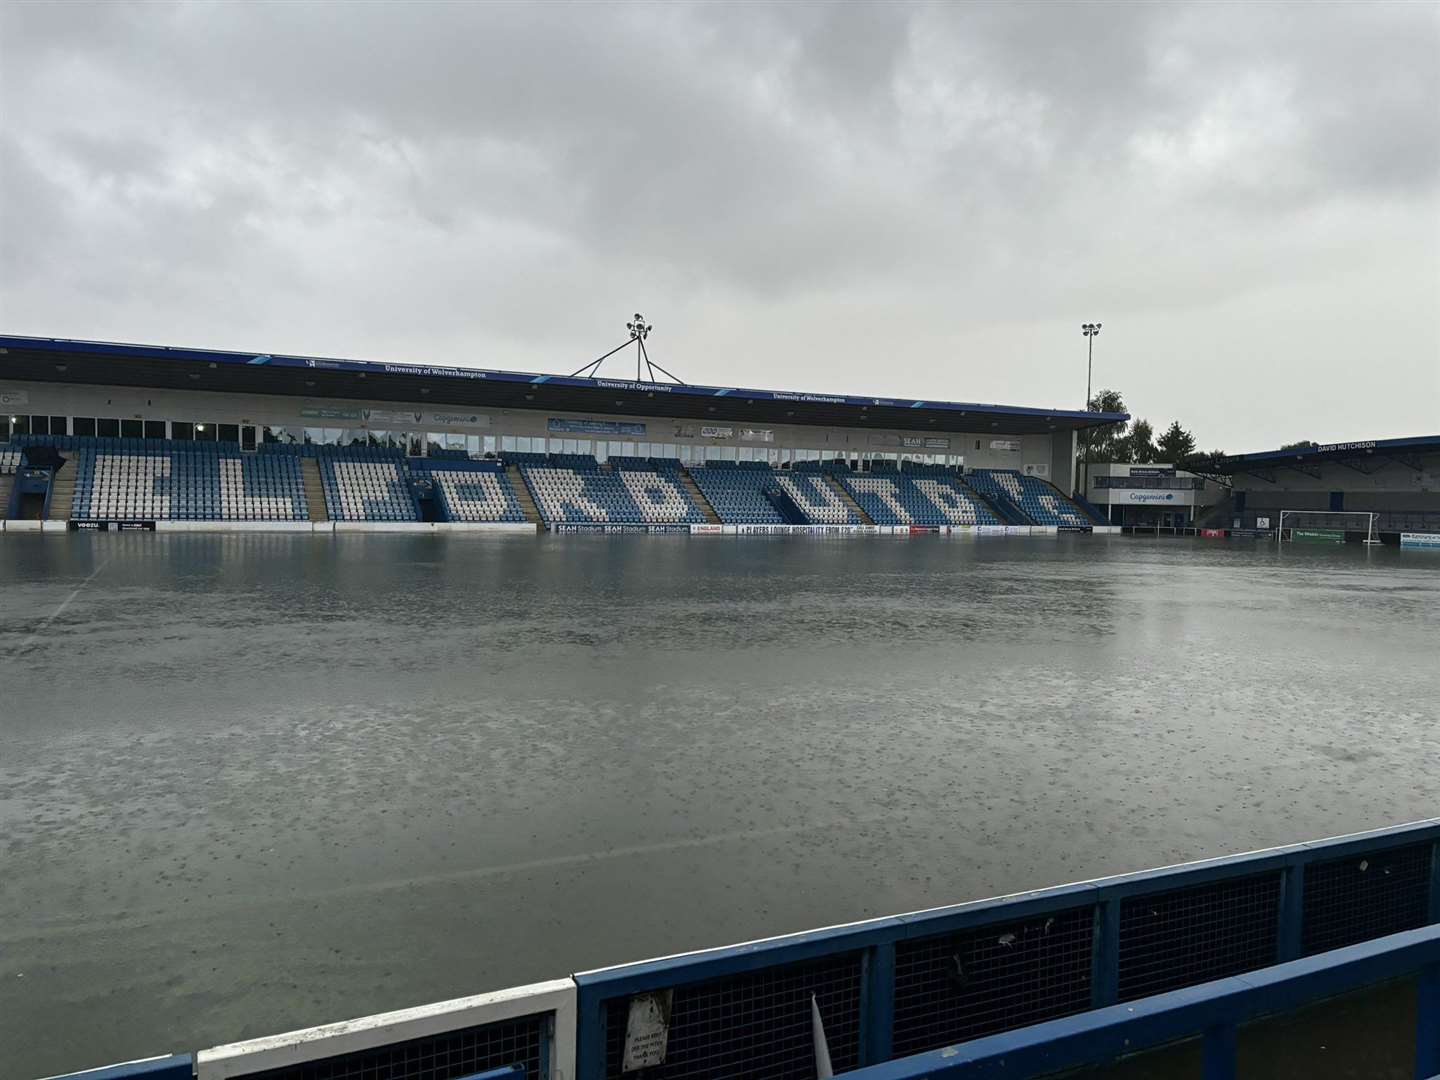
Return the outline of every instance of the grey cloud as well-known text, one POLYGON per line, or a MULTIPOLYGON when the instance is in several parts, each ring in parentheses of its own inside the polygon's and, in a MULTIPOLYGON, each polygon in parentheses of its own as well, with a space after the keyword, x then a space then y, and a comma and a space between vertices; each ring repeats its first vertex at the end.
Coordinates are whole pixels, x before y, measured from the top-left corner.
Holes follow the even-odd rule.
POLYGON ((1272 384, 1325 370, 1344 379, 1344 357, 1316 365, 1331 341, 1296 297, 1350 283, 1355 311, 1384 312, 1390 373, 1412 387, 1409 425, 1440 417, 1440 327, 1419 306, 1440 287, 1435 228, 1440 157, 1440 9, 1418 5, 684 4, 299 4, 11 5, 0 8, 0 314, 11 331, 152 339, 364 355, 428 353, 438 359, 557 370, 602 348, 618 312, 650 304, 675 364, 691 377, 1049 403, 1075 349, 1074 322, 1106 318, 1116 383, 1146 387, 1141 412, 1186 416, 1205 440, 1265 442, 1272 432, 1241 429, 1220 394, 1194 393, 1185 368, 1201 359, 1239 379, 1254 377, 1255 363, 1204 355, 1184 328, 1229 318, 1255 341, 1254 304, 1281 289, 1272 384), (897 355, 877 365, 873 326, 879 318, 897 355), (1157 362, 1172 367, 1168 386, 1152 377, 1157 362), (1125 323, 1157 336, 1125 340, 1125 323))

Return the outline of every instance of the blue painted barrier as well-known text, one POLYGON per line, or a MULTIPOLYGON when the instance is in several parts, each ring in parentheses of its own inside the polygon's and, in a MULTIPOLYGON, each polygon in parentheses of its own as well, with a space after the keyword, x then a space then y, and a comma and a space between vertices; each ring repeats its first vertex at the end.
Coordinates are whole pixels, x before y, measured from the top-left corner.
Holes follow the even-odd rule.
POLYGON ((1224 1080, 1235 1077, 1236 1029, 1244 1021, 1297 1009, 1311 1003, 1408 974, 1420 973, 1422 990, 1416 1034, 1416 1076, 1425 1078, 1440 1066, 1440 1044, 1435 989, 1440 983, 1440 926, 1428 926, 1368 942, 1183 989, 855 1070, 843 1075, 859 1080, 969 1080, 981 1077, 1003 1077, 1018 1080, 1083 1066, 1101 1064, 1192 1036, 1204 1039, 1204 1080, 1224 1080))
MULTIPOLYGON (((549 1080, 620 1080, 631 1006, 641 994, 665 998, 664 1061, 645 1068, 646 1080, 720 1075, 813 1078, 812 1004, 817 1006, 836 1072, 896 1067, 933 1055, 938 1048, 1037 1045, 1121 1016, 1152 1016, 1156 1031, 1182 1022, 1208 1032, 1208 1059, 1233 1060, 1233 1018, 1268 995, 1272 1013, 1325 989, 1383 976, 1403 961, 1420 973, 1422 1077, 1440 1071, 1440 844, 1440 818, 1395 827, 889 917, 584 973, 537 988, 522 988, 199 1053, 200 1080, 224 1080, 261 1074, 264 1062, 302 1063, 317 1076, 343 1060, 361 1066, 383 1052, 403 1061, 446 1038, 485 1039, 502 1048, 523 1023, 531 1075, 549 1080), (1220 1004, 1173 1015, 1180 1007, 1212 998, 1220 1004)), ((499 1051, 483 1065, 509 1067, 522 1056, 499 1051)), ((91 1080, 150 1075, 89 1073, 91 1080)), ((418 1080, 402 1069, 389 1080, 418 1080)))

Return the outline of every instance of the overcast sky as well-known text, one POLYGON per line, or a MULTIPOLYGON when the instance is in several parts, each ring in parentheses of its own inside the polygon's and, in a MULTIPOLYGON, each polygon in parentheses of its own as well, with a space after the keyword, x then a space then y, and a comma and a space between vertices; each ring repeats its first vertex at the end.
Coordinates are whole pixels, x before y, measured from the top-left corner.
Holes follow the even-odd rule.
POLYGON ((655 323, 652 356, 691 382, 1081 407, 1086 377, 1081 321, 1101 320, 1094 376, 1159 428, 1178 417, 1207 449, 1258 450, 1306 436, 1322 440, 1440 433, 1440 6, 1432 4, 577 5, 573 4, 0 4, 0 331, 567 373, 624 338, 625 316, 638 309, 655 323))

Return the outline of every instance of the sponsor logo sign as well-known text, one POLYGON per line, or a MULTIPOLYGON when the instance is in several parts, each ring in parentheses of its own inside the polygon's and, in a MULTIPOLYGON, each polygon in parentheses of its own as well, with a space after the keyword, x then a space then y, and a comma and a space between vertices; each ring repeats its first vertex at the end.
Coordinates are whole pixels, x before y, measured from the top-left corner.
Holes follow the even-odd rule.
POLYGON ((989 449, 1012 452, 1019 452, 1021 449, 1021 441, 1009 439, 992 439, 989 443, 989 449))
POLYGON ((1317 447, 1313 452, 1347 451, 1351 450, 1372 449, 1376 446, 1375 440, 1365 441, 1327 444, 1317 447))
MULTIPOLYGON (((472 379, 487 379, 487 373, 482 371, 448 367, 401 365, 383 364, 382 368, 384 372, 413 376, 439 376, 472 379)), ((307 361, 308 366, 317 367, 340 367, 341 365, 318 361, 307 361)))
POLYGON ((1427 548, 1440 549, 1440 534, 1432 533, 1401 533, 1401 546, 1408 548, 1427 548))
POLYGON ((1174 476, 1176 471, 1175 466, 1131 466, 1128 475, 1136 477, 1165 477, 1174 476))
POLYGON ((743 441, 753 441, 769 443, 774 441, 774 431, 766 429, 741 429, 739 437, 743 441))
POLYGON ((28 391, 22 390, 0 390, 0 406, 7 406, 24 404, 28 404, 30 399, 28 391))
POLYGON ((939 534, 941 530, 941 526, 913 525, 908 526, 910 535, 931 534, 939 534))
POLYGON ((659 384, 643 382, 604 380, 595 380, 595 385, 609 389, 672 393, 674 388, 667 384, 659 384))
POLYGON ((694 524, 690 525, 689 530, 692 535, 718 535, 723 533, 724 527, 720 524, 707 523, 705 524, 694 524))
POLYGON ((1126 501, 1137 504, 1150 504, 1175 502, 1176 494, 1170 491, 1146 491, 1128 490, 1126 494, 1126 501))
POLYGON ((1256 521, 1256 529, 1267 530, 1271 527, 1271 522, 1269 516, 1257 516, 1256 521))
POLYGON ((1201 537, 1214 538, 1223 538, 1225 535, 1225 530, 1221 529, 1207 528, 1201 528, 1200 533, 1201 537))
POLYGON ((571 523, 558 522, 550 524, 550 529, 557 533, 592 533, 615 534, 648 533, 670 533, 687 534, 691 531, 692 525, 677 523, 571 523))
POLYGON ((869 437, 870 445, 922 449, 949 449, 952 444, 951 438, 943 437, 902 436, 885 434, 876 434, 869 437))
POLYGON ((1027 475, 1033 475, 1039 477, 1046 477, 1048 474, 1048 463, 1024 464, 1024 473, 1027 475))
POLYGON ((642 423, 585 419, 555 418, 547 419, 547 427, 550 432, 565 433, 581 433, 642 436, 646 434, 646 425, 642 423))
POLYGON ((157 526, 154 520, 98 521, 72 521, 68 523, 68 528, 73 531, 155 531, 157 526))
POLYGON ((301 418, 335 420, 361 420, 363 410, 356 408, 326 407, 302 407, 300 411, 301 418))
POLYGON ((710 439, 729 439, 734 437, 734 429, 729 427, 713 426, 703 426, 699 428, 699 437, 710 439))

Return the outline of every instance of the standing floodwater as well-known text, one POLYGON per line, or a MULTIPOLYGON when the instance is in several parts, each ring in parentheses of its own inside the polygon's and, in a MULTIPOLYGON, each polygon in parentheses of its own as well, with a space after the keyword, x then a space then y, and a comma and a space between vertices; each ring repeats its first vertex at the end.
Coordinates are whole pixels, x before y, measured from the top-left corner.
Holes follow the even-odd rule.
POLYGON ((1384 549, 1122 539, 846 540, 649 537, 119 536, 3 537, 0 553, 0 1075, 22 1077, 278 1031, 674 951, 1440 814, 1440 555, 1384 549))

